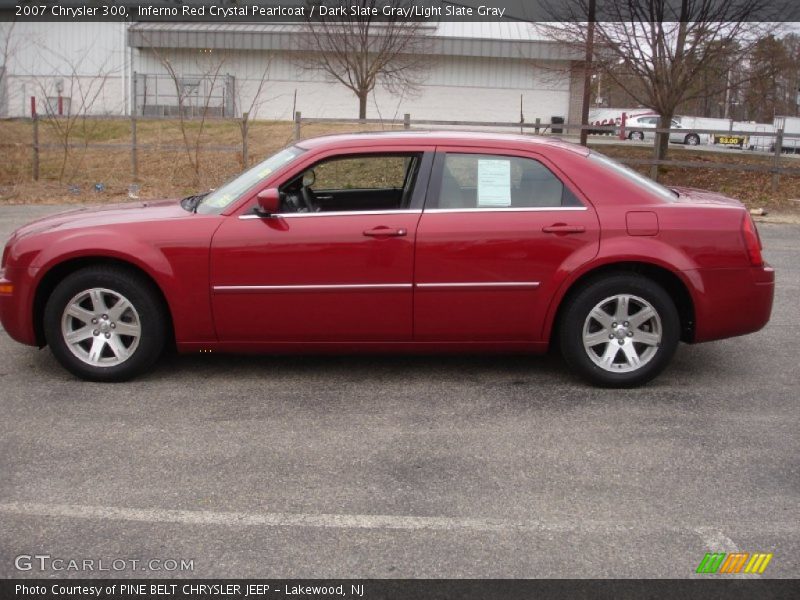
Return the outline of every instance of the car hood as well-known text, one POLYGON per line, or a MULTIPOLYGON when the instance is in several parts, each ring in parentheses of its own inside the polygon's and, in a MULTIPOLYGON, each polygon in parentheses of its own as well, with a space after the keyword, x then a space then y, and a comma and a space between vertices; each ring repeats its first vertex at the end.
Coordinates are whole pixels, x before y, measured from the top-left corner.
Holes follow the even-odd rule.
POLYGON ((170 219, 186 217, 192 214, 181 208, 179 200, 169 199, 170 200, 142 201, 76 208, 38 219, 21 227, 14 232, 12 239, 24 237, 33 234, 54 230, 148 221, 170 219))
POLYGON ((674 200, 678 203, 722 205, 740 207, 745 207, 742 202, 719 193, 695 188, 676 186, 670 186, 671 189, 679 193, 679 197, 674 200))

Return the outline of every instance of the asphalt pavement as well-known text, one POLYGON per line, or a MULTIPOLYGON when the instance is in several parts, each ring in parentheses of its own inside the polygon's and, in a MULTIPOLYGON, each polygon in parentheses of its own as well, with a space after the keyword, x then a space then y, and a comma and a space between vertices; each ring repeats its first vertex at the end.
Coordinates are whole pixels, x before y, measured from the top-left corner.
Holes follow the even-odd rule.
MULTIPOLYGON (((800 571, 800 350, 800 225, 761 224, 766 257, 776 267, 778 280, 773 318, 764 331, 740 338, 693 346, 682 345, 668 370, 643 390, 594 390, 571 376, 557 356, 356 356, 300 357, 195 355, 167 357, 153 373, 126 384, 97 384, 78 381, 59 366, 48 351, 18 345, 0 331, 0 577, 381 577, 691 577, 706 551, 774 553, 764 577, 796 577, 800 571), (93 570, 68 570, 69 560, 92 560, 93 570)), ((59 207, 0 207, 0 236, 4 241, 14 227, 59 207)))

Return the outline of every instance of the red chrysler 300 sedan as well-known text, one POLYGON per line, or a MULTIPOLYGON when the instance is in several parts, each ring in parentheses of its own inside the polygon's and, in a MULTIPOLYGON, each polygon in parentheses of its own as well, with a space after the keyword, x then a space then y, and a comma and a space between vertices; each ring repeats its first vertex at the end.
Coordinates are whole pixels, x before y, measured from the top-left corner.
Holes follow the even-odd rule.
POLYGON ((171 339, 181 352, 523 351, 542 352, 557 342, 570 368, 598 385, 633 386, 650 380, 666 366, 681 339, 689 344, 755 332, 768 322, 773 301, 774 271, 763 262, 757 228, 740 202, 712 193, 683 188, 667 189, 600 154, 559 141, 495 134, 402 132, 329 136, 301 141, 275 154, 217 189, 178 201, 145 202, 76 210, 36 221, 15 231, 4 251, 0 279, 0 317, 9 336, 27 345, 48 346, 71 373, 90 380, 125 380, 152 366, 171 339))

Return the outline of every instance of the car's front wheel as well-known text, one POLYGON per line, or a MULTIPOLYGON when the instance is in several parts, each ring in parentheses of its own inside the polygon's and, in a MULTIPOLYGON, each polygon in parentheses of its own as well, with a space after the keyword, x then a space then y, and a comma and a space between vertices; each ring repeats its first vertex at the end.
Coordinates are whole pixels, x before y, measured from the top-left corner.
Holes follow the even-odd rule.
POLYGON ((698 135, 693 133, 685 136, 684 143, 687 145, 696 146, 700 144, 700 139, 698 135))
POLYGON ((570 298, 562 314, 560 325, 560 345, 566 362, 584 378, 597 385, 609 387, 632 387, 643 384, 657 376, 666 366, 675 352, 680 336, 680 321, 674 302, 661 286, 649 279, 636 275, 618 274, 591 281, 570 298))
POLYGON ((639 141, 643 141, 644 139, 644 133, 640 131, 633 131, 629 133, 628 138, 632 140, 639 141))
POLYGON ((136 273, 116 267, 99 266, 85 268, 70 274, 57 285, 46 304, 44 314, 44 331, 47 342, 58 361, 72 373, 84 379, 98 381, 123 381, 138 375, 153 365, 164 348, 166 333, 166 322, 163 309, 157 295, 150 282, 136 273))

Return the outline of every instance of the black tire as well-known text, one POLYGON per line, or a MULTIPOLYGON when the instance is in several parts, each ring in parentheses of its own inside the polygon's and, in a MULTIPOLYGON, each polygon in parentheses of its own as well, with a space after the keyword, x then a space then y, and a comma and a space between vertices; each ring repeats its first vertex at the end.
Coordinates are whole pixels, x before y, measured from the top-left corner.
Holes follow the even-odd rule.
MULTIPOLYGON (((164 306, 150 280, 133 271, 113 266, 92 266, 77 271, 64 278, 54 289, 45 306, 43 325, 46 340, 57 360, 70 372, 84 380, 109 382, 128 380, 148 370, 162 354, 167 336, 167 323, 164 306), (140 334, 134 344, 134 337, 119 336, 124 345, 129 344, 130 354, 121 361, 109 344, 100 355, 107 361, 118 361, 113 364, 92 364, 78 357, 64 338, 65 334, 62 325, 66 311, 73 301, 83 293, 94 289, 101 289, 110 292, 104 299, 115 299, 114 294, 118 294, 129 302, 135 315, 140 334)), ((97 334, 83 342, 86 353, 97 334)), ((122 316, 120 320, 120 329, 124 323, 123 319, 131 320, 130 316, 122 316)), ((93 306, 88 297, 85 306, 93 306)), ((115 309, 113 305, 108 308, 108 314, 115 309)), ((109 335, 113 335, 114 330, 108 329, 109 335)), ((115 323, 104 327, 116 327, 115 323)), ((89 328, 95 327, 84 321, 89 328)), ((128 310, 125 315, 134 314, 128 310)))
POLYGON ((700 137, 696 134, 692 133, 685 136, 684 142, 686 146, 687 145, 696 146, 700 144, 700 137))
MULTIPOLYGON (((559 344, 563 356, 568 365, 582 377, 597 386, 622 388, 639 386, 653 379, 667 366, 677 347, 680 336, 680 319, 674 303, 662 287, 650 279, 633 274, 619 273, 604 276, 590 281, 569 298, 562 312, 559 324, 559 344), (657 316, 645 322, 641 327, 620 327, 621 323, 611 322, 618 327, 604 329, 598 322, 589 320, 590 312, 602 302, 613 302, 614 296, 631 295, 630 303, 641 310, 643 306, 638 300, 648 303, 657 316), (590 334, 597 334, 604 339, 606 333, 620 335, 621 339, 612 338, 607 342, 596 341, 592 349, 584 347, 584 329, 590 334), (636 368, 626 356, 628 349, 624 344, 630 344, 637 354, 641 353, 643 364, 636 368), (660 331, 661 338, 658 344, 650 343, 649 347, 637 341, 640 336, 652 336, 660 331), (601 367, 588 354, 594 351, 597 360, 601 362, 605 351, 612 355, 609 360, 614 361, 606 368, 601 367), (620 344, 619 353, 614 344, 620 344), (633 369, 623 372, 616 369, 633 369)), ((631 325, 639 312, 630 315, 631 325)))
POLYGON ((628 134, 628 138, 631 140, 642 141, 644 140, 644 133, 640 131, 633 131, 628 134))

